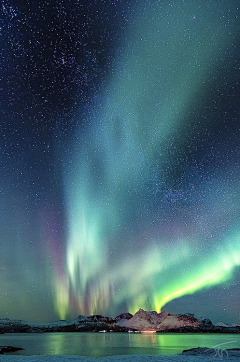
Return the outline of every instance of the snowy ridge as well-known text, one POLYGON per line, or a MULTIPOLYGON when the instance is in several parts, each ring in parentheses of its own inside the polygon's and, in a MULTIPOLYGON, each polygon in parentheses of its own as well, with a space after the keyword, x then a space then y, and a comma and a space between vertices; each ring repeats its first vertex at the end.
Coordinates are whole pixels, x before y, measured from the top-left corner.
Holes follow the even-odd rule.
POLYGON ((199 327, 200 323, 197 319, 191 316, 185 315, 172 315, 164 311, 160 313, 153 311, 145 311, 141 308, 132 318, 124 322, 122 325, 131 329, 142 331, 148 330, 151 331, 155 330, 158 331, 176 328, 184 327, 188 326, 193 327, 199 327))

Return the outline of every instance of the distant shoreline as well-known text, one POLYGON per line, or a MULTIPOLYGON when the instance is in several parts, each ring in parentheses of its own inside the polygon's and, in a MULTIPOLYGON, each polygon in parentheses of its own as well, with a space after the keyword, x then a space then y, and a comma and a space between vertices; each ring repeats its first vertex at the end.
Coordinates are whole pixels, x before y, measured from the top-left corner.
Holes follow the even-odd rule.
POLYGON ((182 334, 191 333, 199 334, 220 333, 230 334, 232 333, 236 334, 240 333, 240 325, 231 326, 221 323, 215 326, 209 319, 198 319, 192 314, 179 314, 177 315, 171 314, 165 311, 158 313, 154 311, 144 311, 142 308, 133 315, 129 313, 123 313, 114 318, 98 315, 84 316, 80 315, 75 319, 71 321, 61 320, 46 324, 29 323, 21 320, 0 319, 0 333, 26 333, 79 332, 102 332, 141 333, 157 333, 161 334, 174 333, 182 334))
POLYGON ((153 333, 158 334, 240 334, 240 328, 230 327, 221 328, 221 329, 216 328, 211 330, 191 329, 193 330, 183 328, 179 329, 169 329, 158 331, 135 330, 122 331, 116 330, 60 330, 30 330, 0 331, 0 335, 9 334, 22 334, 26 333, 31 334, 38 333, 36 334, 47 333, 125 333, 123 334, 132 333, 137 333, 135 334, 142 333, 149 334, 153 333))

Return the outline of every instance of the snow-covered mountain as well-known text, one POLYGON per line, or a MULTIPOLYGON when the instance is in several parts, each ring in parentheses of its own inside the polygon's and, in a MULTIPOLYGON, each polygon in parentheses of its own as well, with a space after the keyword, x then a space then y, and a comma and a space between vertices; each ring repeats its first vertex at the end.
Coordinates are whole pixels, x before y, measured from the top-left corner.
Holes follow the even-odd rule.
POLYGON ((172 315, 164 311, 160 313, 153 311, 145 311, 141 308, 132 318, 121 324, 128 328, 142 331, 151 330, 159 331, 163 330, 172 329, 189 326, 192 327, 199 327, 200 323, 197 319, 192 316, 188 315, 172 315))
POLYGON ((11 320, 8 318, 2 318, 4 319, 0 319, 0 333, 7 332, 15 332, 16 330, 20 332, 24 332, 28 331, 29 326, 27 322, 20 320, 11 320))
POLYGON ((216 322, 216 326, 221 327, 228 327, 230 326, 222 322, 218 322, 217 324, 216 322))

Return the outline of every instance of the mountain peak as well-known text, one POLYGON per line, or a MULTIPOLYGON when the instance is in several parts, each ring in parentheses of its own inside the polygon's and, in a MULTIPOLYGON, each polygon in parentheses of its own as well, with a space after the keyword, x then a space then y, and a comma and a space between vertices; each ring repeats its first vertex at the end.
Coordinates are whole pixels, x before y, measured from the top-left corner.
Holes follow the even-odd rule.
POLYGON ((154 311, 146 311, 140 308, 133 316, 132 318, 124 322, 123 326, 133 329, 145 331, 143 330, 159 330, 177 328, 188 326, 194 327, 198 327, 200 323, 197 319, 187 315, 182 315, 178 316, 176 315, 172 315, 165 311, 158 313, 154 311))

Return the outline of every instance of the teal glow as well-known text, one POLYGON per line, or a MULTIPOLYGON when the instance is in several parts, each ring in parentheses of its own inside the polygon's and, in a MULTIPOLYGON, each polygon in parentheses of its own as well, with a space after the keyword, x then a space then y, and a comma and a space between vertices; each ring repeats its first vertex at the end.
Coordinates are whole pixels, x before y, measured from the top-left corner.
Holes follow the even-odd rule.
MULTIPOLYGON (((168 4, 152 6, 145 2, 139 6, 134 22, 129 25, 124 53, 114 61, 112 74, 101 93, 101 101, 93 102, 86 131, 82 135, 82 129, 76 131, 76 138, 73 143, 73 156, 69 157, 70 167, 64 171, 66 200, 68 211, 69 227, 66 254, 66 279, 61 291, 66 297, 56 300, 56 308, 61 316, 75 312, 84 314, 97 313, 113 313, 126 304, 132 313, 139 308, 160 309, 171 300, 230 280, 234 269, 239 265, 239 232, 231 236, 231 225, 219 236, 216 230, 221 228, 223 207, 226 216, 234 214, 233 205, 234 195, 228 187, 219 195, 219 190, 224 183, 216 174, 214 167, 208 171, 207 178, 196 178, 194 185, 186 181, 182 187, 169 180, 169 170, 173 170, 172 160, 177 149, 179 140, 186 138, 186 142, 199 126, 191 115, 192 110, 197 108, 219 68, 225 61, 225 55, 235 31, 230 23, 225 28, 225 21, 220 17, 216 7, 221 5, 223 13, 227 11, 227 5, 209 2, 187 1, 172 5, 168 4), (152 203, 157 194, 158 199, 157 213, 153 208, 152 203), (225 201, 228 192, 230 197, 225 201), (212 202, 214 209, 209 208, 212 202)), ((191 171, 186 167, 186 174, 191 178, 191 171)))

